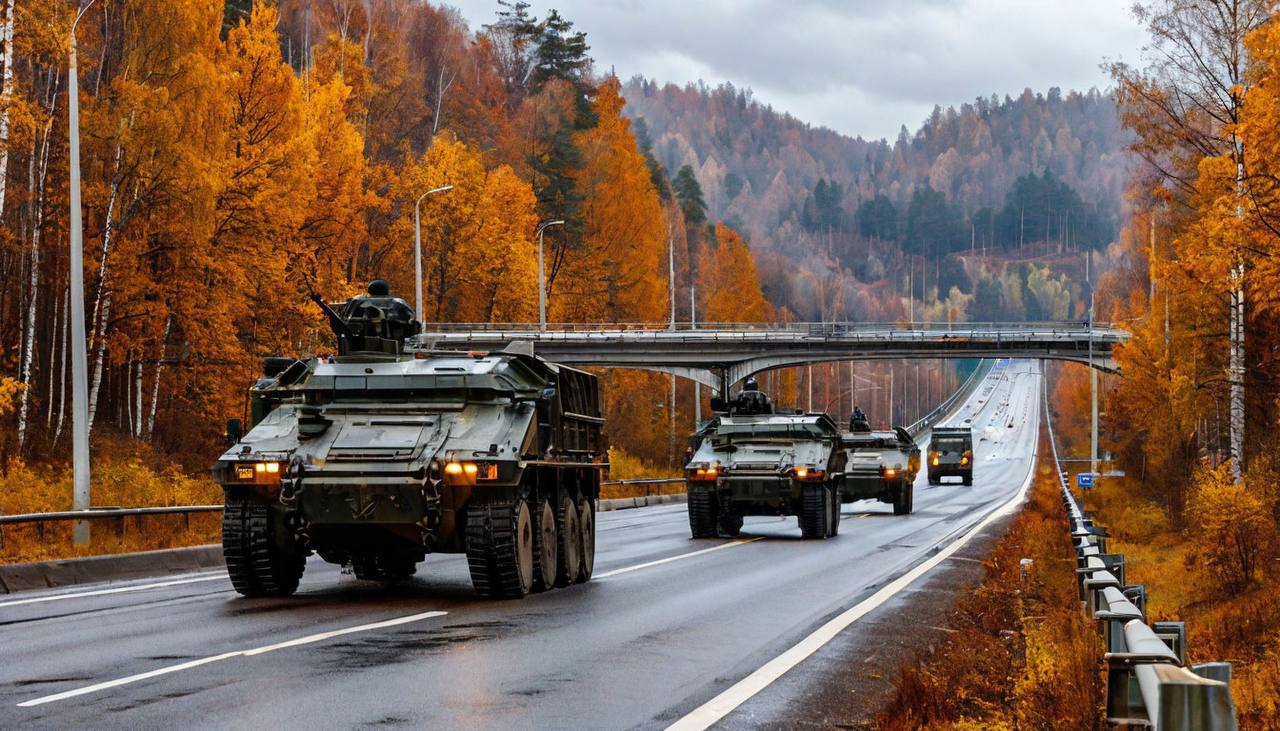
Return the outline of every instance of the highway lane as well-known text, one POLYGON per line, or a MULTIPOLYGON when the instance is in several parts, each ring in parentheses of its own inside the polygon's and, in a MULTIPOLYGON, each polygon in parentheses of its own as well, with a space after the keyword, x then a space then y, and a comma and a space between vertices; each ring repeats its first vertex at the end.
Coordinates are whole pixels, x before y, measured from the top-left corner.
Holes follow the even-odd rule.
MULTIPOLYGON (((768 662, 828 620, 914 567, 1018 493, 1030 471, 1038 425, 1039 376, 1033 363, 1016 361, 997 368, 951 420, 972 420, 977 456, 976 485, 928 487, 921 473, 913 516, 893 517, 887 505, 865 501, 847 507, 840 537, 822 542, 801 542, 794 518, 748 518, 743 541, 691 540, 682 504, 600 514, 596 581, 519 601, 487 602, 474 597, 461 556, 431 556, 412 583, 389 590, 342 575, 336 567, 312 561, 297 598, 249 600, 237 597, 224 579, 205 575, 190 583, 13 605, 5 602, 51 596, 26 594, 0 601, 0 633, 7 661, 0 666, 0 727, 162 727, 180 724, 214 728, 394 725, 469 728, 656 728, 682 718, 768 662), (148 673, 164 673, 89 692, 84 690, 148 673), (307 640, 305 645, 268 649, 287 640, 307 640)), ((781 683, 748 700, 742 710, 785 703, 781 683)), ((83 594, 103 587, 78 587, 63 594, 83 594)), ((805 677, 802 663, 788 677, 805 677)))

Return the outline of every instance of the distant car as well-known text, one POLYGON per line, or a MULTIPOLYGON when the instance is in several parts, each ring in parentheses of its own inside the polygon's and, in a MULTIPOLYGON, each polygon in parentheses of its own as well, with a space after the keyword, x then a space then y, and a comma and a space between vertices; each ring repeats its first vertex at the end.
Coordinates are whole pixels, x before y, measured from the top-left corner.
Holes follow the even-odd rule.
POLYGON ((845 434, 842 439, 846 455, 844 487, 841 500, 846 503, 864 499, 872 499, 892 504, 894 515, 906 515, 913 511, 914 483, 920 467, 920 449, 904 428, 897 427, 892 431, 879 431, 845 434))
POLYGON ((971 428, 967 427, 935 427, 932 431, 928 455, 927 472, 929 485, 939 485, 943 477, 960 477, 965 486, 973 485, 973 442, 971 428))

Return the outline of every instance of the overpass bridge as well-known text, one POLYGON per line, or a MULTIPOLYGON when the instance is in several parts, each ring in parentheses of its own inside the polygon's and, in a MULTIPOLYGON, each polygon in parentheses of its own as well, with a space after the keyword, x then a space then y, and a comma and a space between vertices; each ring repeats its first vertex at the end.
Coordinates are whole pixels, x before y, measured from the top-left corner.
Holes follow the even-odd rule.
POLYGON ((429 347, 460 350, 497 350, 514 341, 530 342, 536 353, 552 361, 578 366, 633 368, 680 375, 720 391, 752 374, 771 369, 833 361, 922 358, 1032 358, 1079 362, 1106 372, 1118 372, 1112 348, 1128 340, 1128 332, 1103 324, 1052 322, 1010 323, 885 323, 829 322, 819 323, 679 323, 556 323, 540 328, 538 324, 466 323, 427 323, 430 331, 419 336, 419 342, 429 347))

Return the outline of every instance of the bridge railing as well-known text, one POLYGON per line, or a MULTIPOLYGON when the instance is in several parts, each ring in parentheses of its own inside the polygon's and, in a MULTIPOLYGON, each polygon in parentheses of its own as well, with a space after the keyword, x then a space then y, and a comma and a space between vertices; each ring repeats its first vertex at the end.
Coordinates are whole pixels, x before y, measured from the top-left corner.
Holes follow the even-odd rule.
POLYGON ((966 331, 1068 332, 1072 333, 1103 332, 1112 330, 1109 324, 1097 322, 1092 325, 1081 321, 966 322, 900 321, 868 322, 861 321, 836 322, 678 322, 673 325, 668 322, 552 322, 541 328, 537 322, 425 323, 424 330, 433 333, 557 332, 586 332, 651 331, 655 332, 742 331, 782 332, 827 335, 861 332, 944 332, 966 331))
POLYGON ((1046 389, 1042 389, 1045 419, 1065 511, 1076 554, 1079 597, 1085 613, 1098 622, 1104 639, 1107 676, 1106 716, 1109 723, 1128 726, 1148 726, 1159 731, 1233 731, 1237 728, 1230 690, 1231 664, 1224 661, 1187 665, 1187 636, 1184 622, 1146 622, 1147 593, 1143 585, 1126 583, 1124 555, 1107 551, 1108 531, 1094 523, 1072 492, 1059 456, 1053 431, 1046 389))
POLYGON ((983 359, 955 392, 930 412, 908 426, 904 427, 913 438, 938 423, 951 413, 954 408, 971 394, 974 389, 990 371, 994 361, 983 359))

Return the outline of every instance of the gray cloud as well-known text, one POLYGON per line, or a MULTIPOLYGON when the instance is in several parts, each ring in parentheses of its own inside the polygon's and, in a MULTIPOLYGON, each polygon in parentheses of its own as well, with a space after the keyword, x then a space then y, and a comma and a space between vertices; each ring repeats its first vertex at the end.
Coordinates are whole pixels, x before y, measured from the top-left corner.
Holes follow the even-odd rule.
MULTIPOLYGON (((900 124, 915 129, 935 104, 954 105, 994 93, 1016 95, 1027 86, 1041 92, 1055 85, 1064 89, 1107 88, 1110 80, 1100 67, 1104 59, 1138 61, 1144 34, 1121 0, 801 0, 783 3, 770 0, 560 0, 533 3, 537 15, 554 6, 586 33, 600 72, 613 68, 624 79, 636 74, 679 85, 700 79, 712 85, 727 81, 753 90, 756 98, 807 122, 868 138, 895 137, 900 124)), ((494 18, 495 0, 452 0, 475 29, 494 18)))

